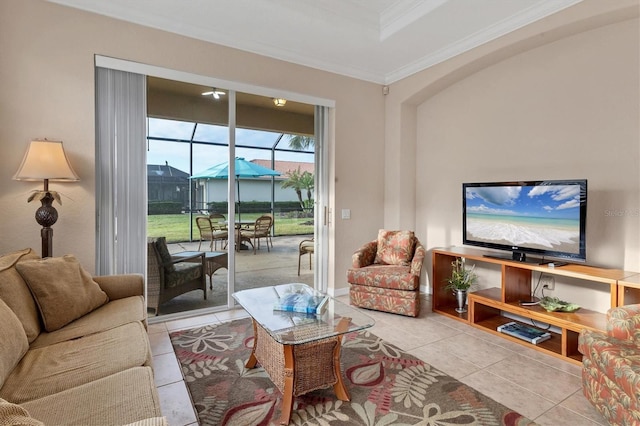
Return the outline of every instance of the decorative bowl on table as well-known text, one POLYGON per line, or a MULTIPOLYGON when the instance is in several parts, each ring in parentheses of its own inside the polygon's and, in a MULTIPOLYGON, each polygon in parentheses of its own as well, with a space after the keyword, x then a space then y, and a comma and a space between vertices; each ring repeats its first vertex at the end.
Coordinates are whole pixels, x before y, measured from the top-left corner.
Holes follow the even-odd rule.
POLYGON ((556 297, 552 297, 546 296, 539 300, 541 301, 538 303, 546 310, 550 312, 555 312, 553 311, 562 312, 573 312, 581 308, 579 305, 561 300, 556 297))

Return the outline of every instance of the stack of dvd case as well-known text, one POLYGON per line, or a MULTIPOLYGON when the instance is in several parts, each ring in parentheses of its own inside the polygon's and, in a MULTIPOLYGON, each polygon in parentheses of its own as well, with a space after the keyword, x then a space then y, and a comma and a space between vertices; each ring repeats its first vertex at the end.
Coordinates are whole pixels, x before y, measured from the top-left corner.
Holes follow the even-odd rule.
POLYGON ((497 327, 497 331, 523 340, 533 344, 537 344, 551 338, 551 334, 543 330, 534 327, 528 326, 515 322, 510 322, 497 327))

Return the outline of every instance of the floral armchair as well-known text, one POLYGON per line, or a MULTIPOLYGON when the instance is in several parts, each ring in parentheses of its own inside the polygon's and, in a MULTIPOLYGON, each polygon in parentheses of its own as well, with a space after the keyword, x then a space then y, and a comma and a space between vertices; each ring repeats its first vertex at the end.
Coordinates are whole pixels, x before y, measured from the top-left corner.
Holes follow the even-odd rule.
POLYGON ((610 309, 607 313, 607 334, 583 329, 579 337, 579 350, 583 355, 582 384, 584 396, 594 405, 610 424, 623 425, 635 425, 640 424, 640 304, 619 307, 610 309))
POLYGON ((419 286, 422 266, 426 252, 412 231, 397 231, 379 230, 378 239, 366 243, 355 252, 352 257, 352 267, 347 272, 347 280, 350 284, 350 300, 351 304, 359 307, 417 317, 420 309, 419 286))

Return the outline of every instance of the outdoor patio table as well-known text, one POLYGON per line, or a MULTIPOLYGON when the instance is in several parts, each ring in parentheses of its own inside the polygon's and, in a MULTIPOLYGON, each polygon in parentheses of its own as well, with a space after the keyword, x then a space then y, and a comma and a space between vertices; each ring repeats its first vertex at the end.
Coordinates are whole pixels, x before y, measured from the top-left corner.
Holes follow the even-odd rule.
POLYGON ((350 401, 350 395, 343 381, 340 363, 340 352, 343 335, 373 326, 375 321, 360 311, 327 296, 328 300, 324 312, 320 314, 311 314, 274 310, 274 306, 282 296, 288 293, 304 291, 321 296, 325 296, 305 284, 296 283, 244 290, 234 293, 233 297, 252 316, 255 339, 252 352, 246 364, 246 368, 253 368, 259 362, 283 395, 280 424, 288 424, 291 416, 294 398, 314 390, 331 386, 339 400, 350 401))
MULTIPOLYGON (((215 272, 219 269, 224 268, 228 269, 228 257, 227 252, 215 251, 210 252, 205 252, 206 272, 210 279, 210 289, 214 288, 213 287, 213 281, 212 277, 215 272)), ((174 257, 188 257, 192 256, 197 255, 204 252, 192 251, 185 251, 177 253, 171 255, 174 257)))
MULTIPOLYGON (((248 250, 249 248, 243 242, 248 242, 254 248, 250 238, 241 236, 240 230, 256 223, 255 221, 243 220, 237 220, 234 225, 235 231, 236 251, 243 250, 248 250)), ((229 221, 225 221, 226 224, 229 225, 229 221)))

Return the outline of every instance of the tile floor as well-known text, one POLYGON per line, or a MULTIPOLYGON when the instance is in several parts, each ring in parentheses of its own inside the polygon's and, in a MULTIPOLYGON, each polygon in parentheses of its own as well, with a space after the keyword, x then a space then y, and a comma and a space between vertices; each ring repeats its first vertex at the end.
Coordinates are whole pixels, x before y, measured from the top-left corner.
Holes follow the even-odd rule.
MULTIPOLYGON (((377 320, 371 332, 420 358, 426 362, 510 408, 519 412, 541 425, 567 426, 607 425, 606 420, 585 400, 581 390, 580 367, 573 364, 479 330, 465 324, 431 312, 430 301, 426 299, 419 319, 372 311, 365 311, 377 320)), ((148 327, 154 358, 155 378, 161 402, 162 411, 172 426, 198 425, 194 411, 169 339, 169 332, 209 323, 222 322, 247 316, 243 310, 239 309, 153 324, 148 327)), ((338 298, 348 303, 348 296, 338 298)))

